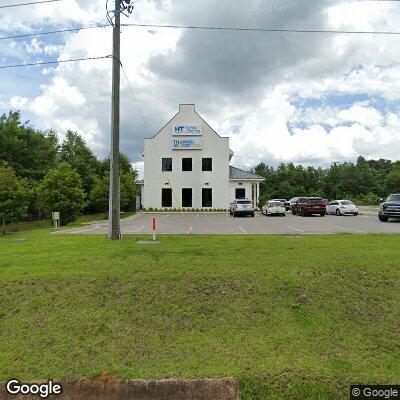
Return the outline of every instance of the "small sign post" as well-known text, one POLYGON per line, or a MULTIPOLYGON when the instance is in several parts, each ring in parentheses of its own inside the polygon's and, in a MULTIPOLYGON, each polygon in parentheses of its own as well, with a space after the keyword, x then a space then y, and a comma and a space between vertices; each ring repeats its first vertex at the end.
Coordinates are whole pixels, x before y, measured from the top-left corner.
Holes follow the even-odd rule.
POLYGON ((57 212, 52 212, 52 217, 53 221, 54 229, 58 229, 60 226, 60 212, 55 211, 57 212))
POLYGON ((156 241, 156 218, 153 218, 152 221, 153 238, 153 241, 156 241))

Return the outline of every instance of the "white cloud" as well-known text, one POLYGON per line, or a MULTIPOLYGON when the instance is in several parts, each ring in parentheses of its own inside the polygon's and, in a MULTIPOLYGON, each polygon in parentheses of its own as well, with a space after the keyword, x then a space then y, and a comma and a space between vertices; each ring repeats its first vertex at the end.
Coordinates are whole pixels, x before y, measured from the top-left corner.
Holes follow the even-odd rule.
MULTIPOLYGON (((175 113, 179 102, 195 102, 198 110, 219 133, 231 136, 231 146, 237 153, 236 164, 251 166, 261 159, 272 162, 285 161, 318 163, 355 158, 359 153, 369 157, 384 157, 399 158, 400 124, 396 114, 376 105, 378 97, 381 104, 400 101, 400 49, 395 39, 388 37, 349 35, 299 35, 189 31, 124 27, 122 31, 121 58, 151 132, 146 129, 122 74, 121 77, 121 149, 137 161, 144 138, 152 134, 175 113), (371 101, 343 105, 329 100, 333 95, 354 96, 361 94, 367 96, 371 101), (309 99, 320 100, 314 105, 310 105, 309 99)), ((365 1, 335 4, 324 2, 296 2, 287 8, 287 0, 276 0, 267 13, 262 1, 252 0, 247 4, 209 1, 199 2, 175 1, 138 1, 132 22, 149 22, 247 26, 251 24, 261 26, 326 28, 356 30, 396 30, 400 20, 392 5, 365 1)), ((35 98, 11 96, 7 103, 11 108, 26 110, 34 115, 32 121, 45 128, 56 128, 62 135, 68 128, 80 132, 98 155, 107 155, 109 143, 111 70, 111 60, 100 60, 59 65, 42 71, 51 78, 35 98)), ((62 27, 74 24, 104 23, 104 1, 67 0, 61 5, 57 3, 30 8, 17 8, 0 16, 0 23, 3 31, 13 28, 13 22, 17 30, 43 30, 43 20, 62 27)), ((111 55, 111 29, 104 28, 64 34, 64 44, 48 43, 46 37, 30 40, 26 46, 12 42, 1 48, 5 57, 24 57, 26 51, 34 56, 58 55, 59 59, 111 55)))

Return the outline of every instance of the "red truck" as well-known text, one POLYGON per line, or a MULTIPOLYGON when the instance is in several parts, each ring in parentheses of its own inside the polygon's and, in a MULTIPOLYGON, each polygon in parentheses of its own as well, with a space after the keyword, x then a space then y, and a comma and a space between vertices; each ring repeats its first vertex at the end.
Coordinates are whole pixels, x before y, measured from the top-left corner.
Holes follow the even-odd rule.
POLYGON ((317 197, 303 197, 298 199, 298 200, 292 207, 292 211, 293 215, 299 214, 303 216, 306 216, 314 214, 318 214, 323 217, 326 213, 326 207, 327 203, 324 199, 317 197))

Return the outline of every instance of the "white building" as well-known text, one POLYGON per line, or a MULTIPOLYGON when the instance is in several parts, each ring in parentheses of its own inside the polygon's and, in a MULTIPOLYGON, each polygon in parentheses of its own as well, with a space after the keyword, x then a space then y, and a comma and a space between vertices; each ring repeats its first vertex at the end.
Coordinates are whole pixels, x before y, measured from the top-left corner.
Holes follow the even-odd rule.
POLYGON ((141 186, 141 204, 144 209, 228 209, 230 202, 236 198, 247 198, 252 200, 254 204, 258 204, 259 192, 259 184, 263 178, 239 169, 229 165, 233 153, 229 146, 229 138, 219 136, 197 113, 193 104, 181 104, 177 114, 152 138, 146 139, 142 155, 144 159, 144 181, 140 182, 141 186))

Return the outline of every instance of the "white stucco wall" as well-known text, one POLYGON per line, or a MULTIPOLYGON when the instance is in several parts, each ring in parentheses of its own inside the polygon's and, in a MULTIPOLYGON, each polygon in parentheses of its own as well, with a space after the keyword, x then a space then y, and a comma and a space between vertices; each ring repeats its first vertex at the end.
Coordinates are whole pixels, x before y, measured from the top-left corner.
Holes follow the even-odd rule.
POLYGON ((194 105, 180 105, 179 113, 153 138, 145 140, 144 153, 144 185, 142 195, 142 204, 144 208, 161 209, 162 188, 173 188, 172 208, 181 208, 182 194, 182 188, 192 188, 193 203, 191 208, 202 209, 202 188, 212 188, 212 203, 214 209, 227 209, 231 200, 230 195, 229 170, 229 138, 221 137, 207 125, 195 111, 194 105), (202 135, 195 138, 203 140, 203 150, 172 150, 173 131, 174 125, 201 125, 203 129, 202 135), (173 165, 172 172, 162 172, 162 161, 165 157, 172 158, 173 165), (202 158, 203 158, 212 158, 213 168, 212 172, 202 172, 202 158), (182 158, 192 158, 192 171, 182 171, 182 158), (167 182, 171 183, 170 187, 167 182))

